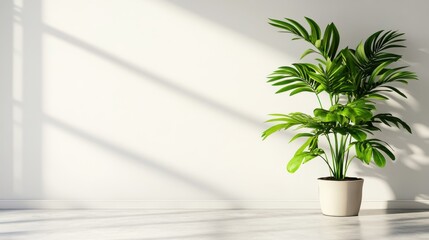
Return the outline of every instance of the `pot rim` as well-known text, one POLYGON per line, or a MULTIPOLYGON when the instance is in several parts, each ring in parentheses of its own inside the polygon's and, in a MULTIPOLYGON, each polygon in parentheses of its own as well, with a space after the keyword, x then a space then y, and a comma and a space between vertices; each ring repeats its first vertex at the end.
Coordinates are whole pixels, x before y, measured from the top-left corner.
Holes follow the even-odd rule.
POLYGON ((335 179, 332 177, 320 177, 316 179, 319 181, 325 181, 342 182, 351 182, 360 181, 364 181, 364 179, 363 178, 355 177, 346 177, 345 179, 341 180, 335 179))

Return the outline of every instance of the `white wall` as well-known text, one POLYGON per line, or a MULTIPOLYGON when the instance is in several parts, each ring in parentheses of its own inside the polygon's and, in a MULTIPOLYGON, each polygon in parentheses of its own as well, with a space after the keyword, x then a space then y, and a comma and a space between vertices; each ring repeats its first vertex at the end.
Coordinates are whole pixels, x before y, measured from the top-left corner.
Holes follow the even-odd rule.
POLYGON ((391 130, 381 135, 395 146, 398 161, 381 170, 354 163, 350 174, 365 178, 364 207, 426 207, 429 202, 429 154, 428 99, 429 34, 425 27, 429 19, 427 1, 369 1, 323 1, 281 0, 259 1, 127 0, 1 0, 0 57, 0 194, 2 207, 97 207, 101 206, 178 207, 317 207, 317 187, 315 178, 329 174, 321 160, 311 162, 293 175, 287 173, 284 167, 298 145, 288 144, 289 133, 281 134, 264 141, 260 141, 260 134, 268 125, 262 123, 270 112, 310 111, 316 104, 312 95, 304 95, 291 98, 286 95, 274 95, 275 89, 266 83, 266 76, 277 67, 295 62, 305 48, 305 43, 295 42, 266 23, 268 18, 290 17, 302 21, 304 16, 312 17, 323 26, 334 21, 342 34, 342 45, 355 45, 370 34, 380 29, 398 30, 406 33, 408 48, 401 51, 405 60, 422 80, 408 85, 409 101, 380 107, 399 114, 411 124, 415 131, 414 135, 391 130))

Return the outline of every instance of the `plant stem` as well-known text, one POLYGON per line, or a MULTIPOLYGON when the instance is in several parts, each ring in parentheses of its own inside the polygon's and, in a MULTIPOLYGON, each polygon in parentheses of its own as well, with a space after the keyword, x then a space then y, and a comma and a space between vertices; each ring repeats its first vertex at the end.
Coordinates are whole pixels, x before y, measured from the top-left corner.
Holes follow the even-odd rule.
POLYGON ((329 163, 327 159, 326 153, 325 152, 325 156, 324 158, 321 154, 320 156, 326 163, 328 166, 330 170, 330 172, 333 177, 334 173, 334 172, 329 163))
MULTIPOLYGON (((349 156, 349 152, 350 150, 348 147, 346 151, 347 152, 346 154, 345 161, 346 159, 345 164, 345 170, 344 174, 346 174, 348 166, 347 164, 349 156)), ((347 143, 347 138, 350 137, 347 146, 351 146, 350 145, 352 139, 349 133, 348 135, 347 133, 346 137, 346 141, 347 143)))
POLYGON ((325 136, 328 142, 330 149, 332 160, 333 173, 334 177, 335 177, 337 170, 335 163, 335 152, 332 145, 331 141, 329 137, 329 134, 325 134, 325 136))
POLYGON ((317 99, 319 103, 321 109, 322 108, 323 110, 323 107, 320 99, 317 93, 316 95, 317 99))
POLYGON ((341 169, 339 161, 339 151, 338 138, 337 133, 334 133, 335 149, 335 157, 334 159, 336 167, 336 177, 337 179, 341 179, 341 169))
POLYGON ((356 156, 357 155, 354 156, 348 160, 346 165, 345 172, 346 173, 350 164, 351 164, 351 162, 356 156))
POLYGON ((340 166, 341 179, 343 179, 345 176, 344 171, 343 173, 344 167, 344 147, 345 145, 344 140, 344 135, 341 134, 341 136, 340 143, 338 151, 339 151, 339 157, 338 161, 340 166))

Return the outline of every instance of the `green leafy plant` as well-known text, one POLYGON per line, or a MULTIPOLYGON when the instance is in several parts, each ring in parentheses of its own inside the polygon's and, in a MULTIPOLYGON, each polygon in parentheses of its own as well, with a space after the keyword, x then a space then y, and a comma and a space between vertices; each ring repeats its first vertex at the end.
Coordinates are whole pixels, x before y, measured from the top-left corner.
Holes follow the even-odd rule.
POLYGON ((333 178, 340 180, 346 177, 347 170, 352 160, 356 158, 367 164, 373 162, 380 167, 385 167, 387 157, 395 161, 395 156, 387 142, 374 138, 369 138, 368 134, 372 135, 376 131, 380 131, 379 125, 394 126, 404 129, 411 133, 411 129, 404 121, 390 113, 376 113, 376 102, 389 100, 389 94, 397 94, 406 99, 406 95, 397 88, 396 84, 407 84, 409 80, 417 80, 416 73, 404 70, 405 66, 396 66, 401 56, 389 50, 403 47, 403 34, 395 31, 377 31, 354 49, 347 47, 339 50, 340 35, 336 27, 333 23, 328 24, 323 32, 315 21, 309 18, 305 18, 309 26, 309 31, 296 21, 288 18, 282 20, 270 19, 269 24, 295 37, 291 40, 304 40, 313 46, 303 52, 301 59, 310 54, 315 55, 314 63, 294 63, 290 66, 281 66, 270 75, 268 83, 281 88, 275 93, 284 93, 288 92, 291 96, 299 93, 308 92, 315 94, 319 106, 315 108, 312 115, 297 112, 286 114, 270 114, 274 117, 266 122, 276 123, 262 133, 263 140, 276 132, 294 127, 307 130, 292 137, 291 142, 300 138, 304 138, 305 142, 296 152, 287 165, 287 169, 291 174, 298 170, 301 165, 315 158, 319 157, 325 161, 333 178), (329 106, 322 106, 321 95, 326 95, 325 99, 329 99, 329 106), (320 141, 325 141, 330 148, 325 150, 319 147, 320 141))

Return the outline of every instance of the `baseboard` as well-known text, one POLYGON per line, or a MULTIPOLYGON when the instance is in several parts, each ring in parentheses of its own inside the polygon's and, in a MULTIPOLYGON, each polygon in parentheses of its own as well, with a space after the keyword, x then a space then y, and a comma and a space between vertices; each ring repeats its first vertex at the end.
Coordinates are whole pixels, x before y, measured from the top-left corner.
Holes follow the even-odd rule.
MULTIPOLYGON (((0 200, 0 209, 319 209, 319 201, 240 201, 236 200, 214 201, 116 201, 94 200, 0 200)), ((362 209, 429 209, 429 200, 394 200, 390 201, 366 201, 362 202, 362 209)))

